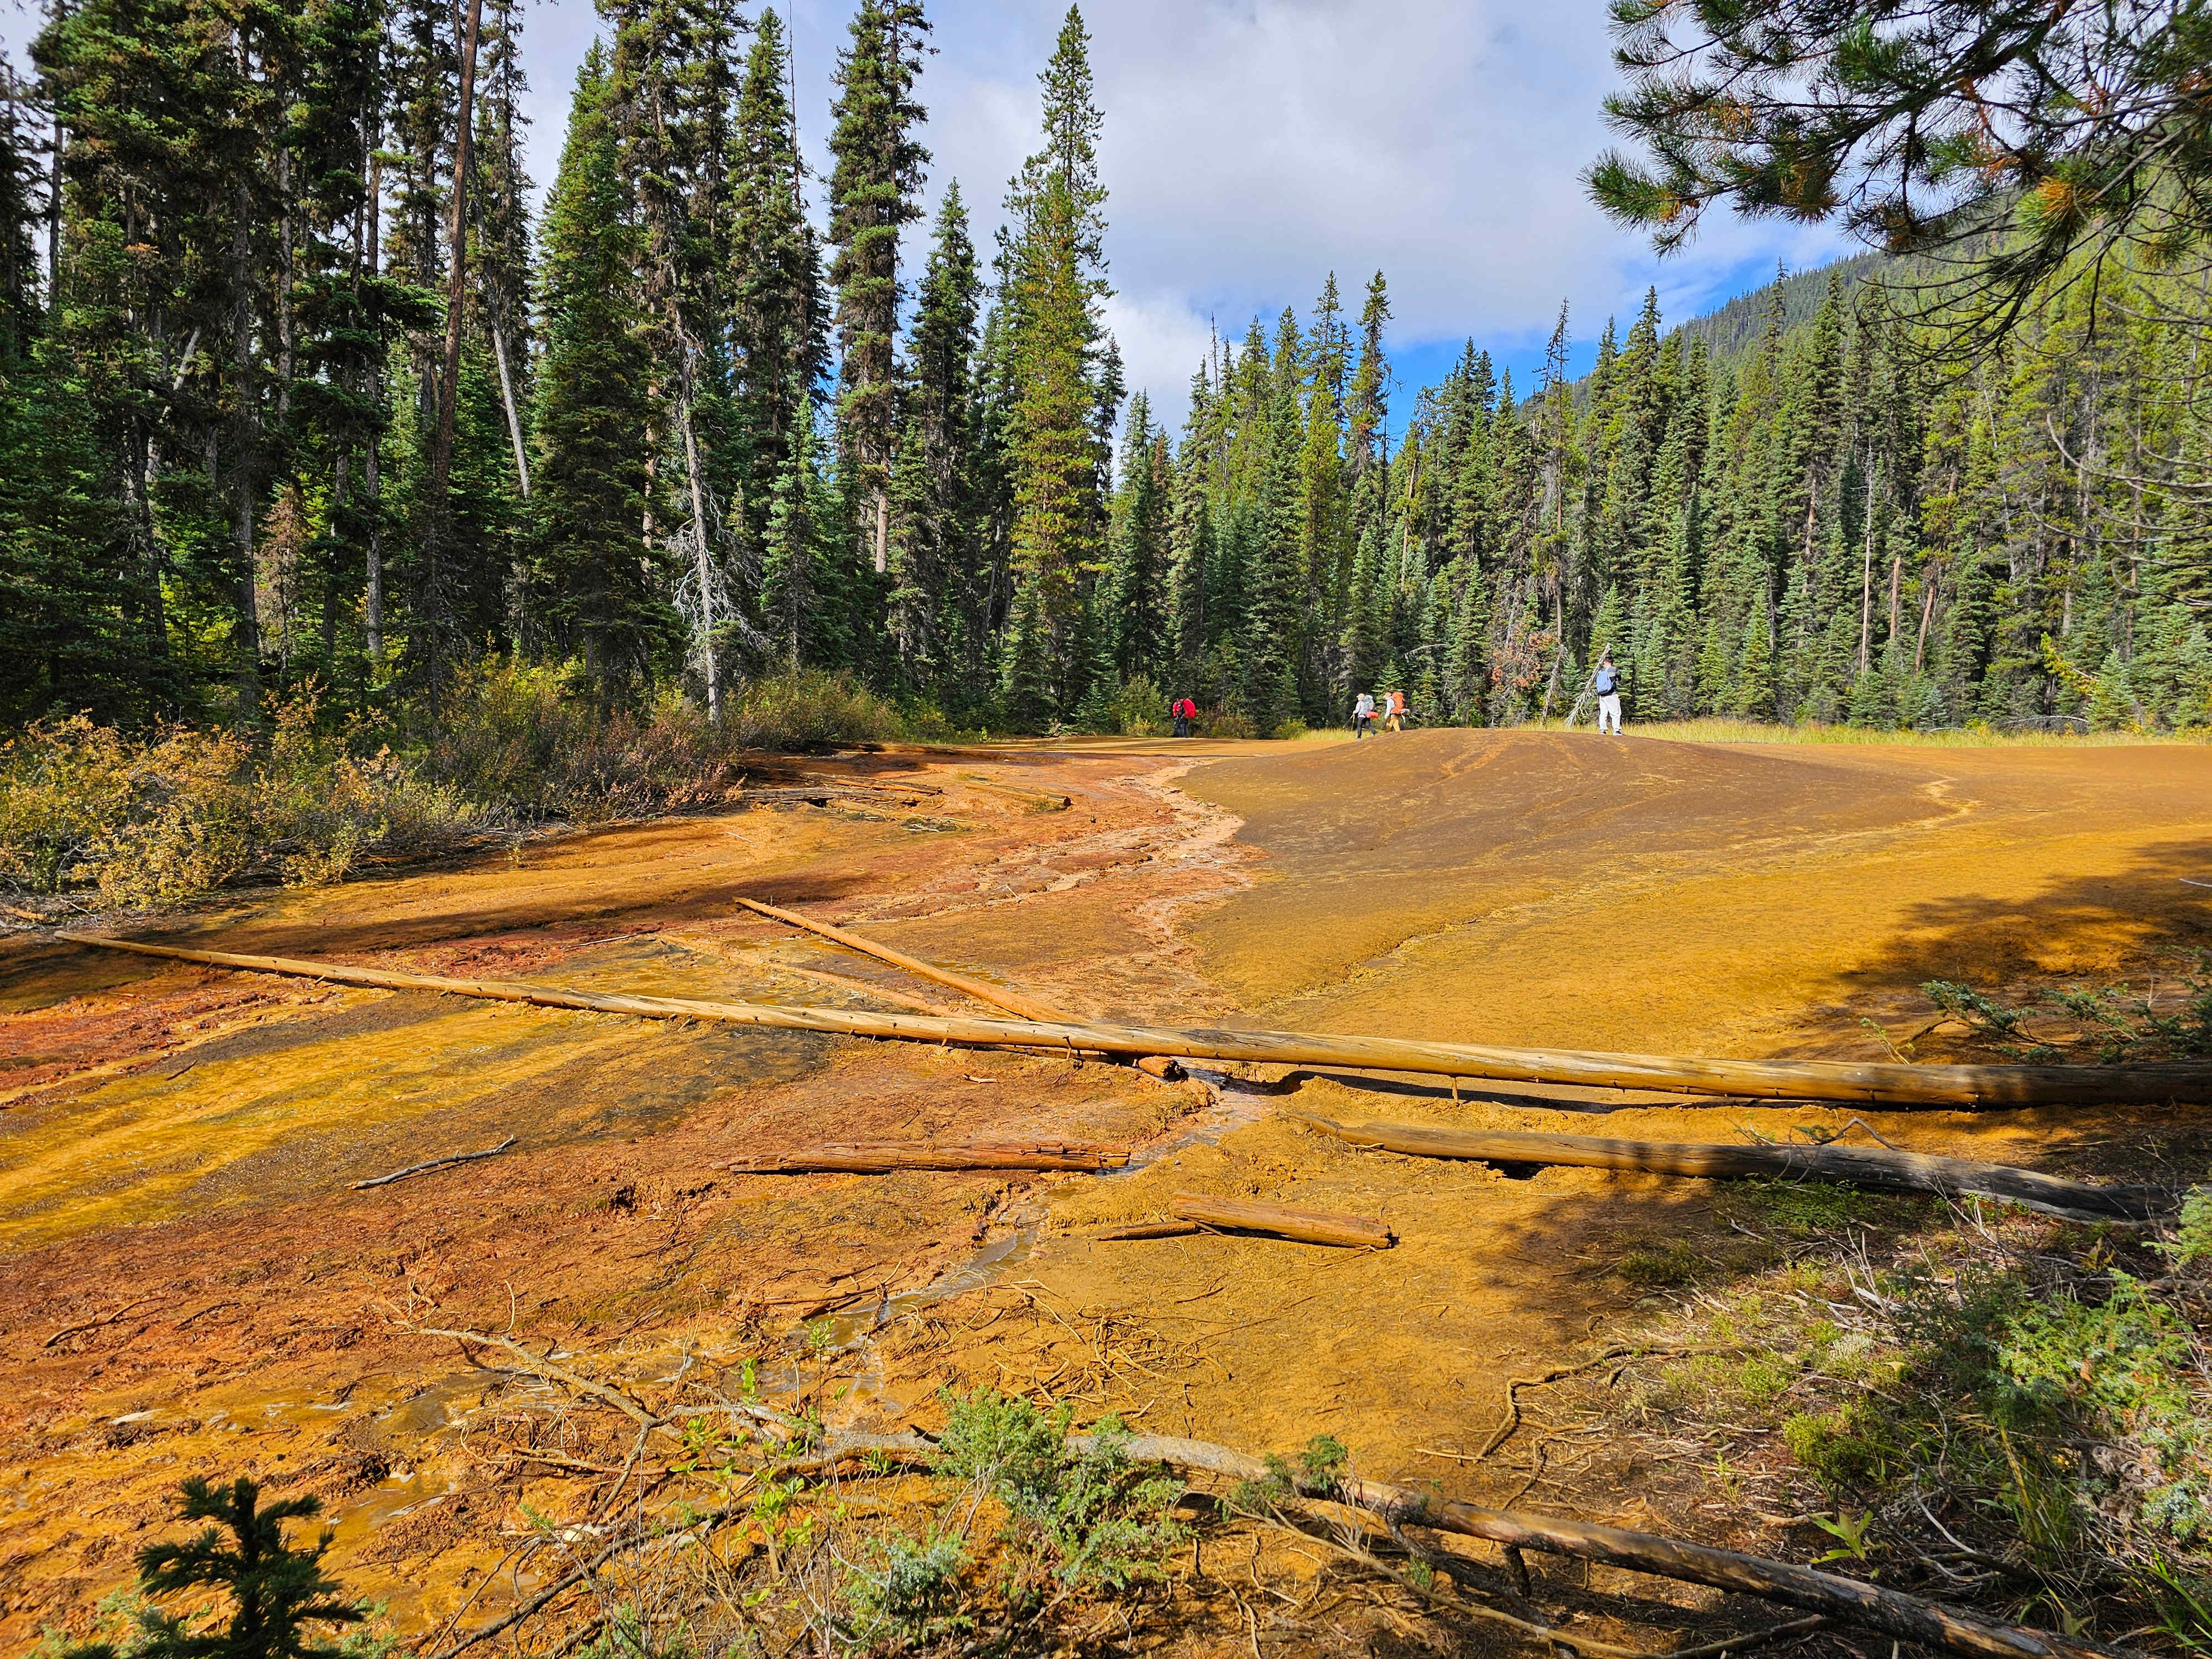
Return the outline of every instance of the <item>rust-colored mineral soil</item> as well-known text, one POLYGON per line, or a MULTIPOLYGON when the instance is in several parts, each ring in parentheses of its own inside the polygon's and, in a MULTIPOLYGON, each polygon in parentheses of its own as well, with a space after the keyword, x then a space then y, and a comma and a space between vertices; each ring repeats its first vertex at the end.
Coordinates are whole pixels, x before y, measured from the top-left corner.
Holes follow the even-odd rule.
MULTIPOLYGON (((0 943, 0 1641, 16 1648, 49 1623, 83 1632, 188 1474, 242 1474, 324 1498, 338 1534, 328 1565, 406 1632, 495 1617, 532 1583, 493 1574, 532 1510, 564 1519, 592 1490, 577 1471, 501 1469, 453 1426, 502 1382, 426 1328, 505 1333, 637 1368, 787 1356, 804 1328, 853 1358, 832 1418, 868 1428, 933 1423, 939 1385, 992 1384, 1259 1452, 1334 1432, 1364 1472, 1494 1502, 1506 1498, 1749 1540, 1685 1472, 1491 1439, 1506 1377, 1540 1372, 1634 1326, 1652 1299, 1611 1270, 1638 1249, 1745 1249, 1717 1184, 1566 1170, 1520 1172, 1364 1153, 1276 1115, 1285 1103, 1335 1116, 1548 1128, 1691 1141, 1844 1131, 1854 1115, 1897 1145, 2088 1176, 2202 1177, 2212 1121, 2202 1103, 2132 1112, 1866 1113, 1543 1089, 1454 1093, 1430 1081, 1258 1071, 1180 1086, 1097 1062, 632 1020, 241 975, 94 951, 27 929, 0 943), (1054 1136, 1131 1144, 1133 1167, 1114 1176, 732 1174, 730 1160, 835 1139, 1054 1136), (1101 1242, 1105 1225, 1165 1217, 1180 1191, 1380 1215, 1401 1243, 1370 1254, 1230 1236, 1101 1242), (513 1139, 506 1153, 364 1190, 352 1182, 513 1139)), ((895 752, 808 763, 811 775, 879 789, 576 835, 313 892, 254 896, 152 932, 199 946, 580 987, 863 1007, 975 1004, 743 911, 738 896, 783 903, 1086 1015, 1692 1054, 1948 1058, 1921 982, 1954 978, 1990 991, 2173 975, 2179 952, 2211 939, 2212 748, 1728 747, 1568 734, 1441 732, 1302 744, 1120 744, 895 752)))

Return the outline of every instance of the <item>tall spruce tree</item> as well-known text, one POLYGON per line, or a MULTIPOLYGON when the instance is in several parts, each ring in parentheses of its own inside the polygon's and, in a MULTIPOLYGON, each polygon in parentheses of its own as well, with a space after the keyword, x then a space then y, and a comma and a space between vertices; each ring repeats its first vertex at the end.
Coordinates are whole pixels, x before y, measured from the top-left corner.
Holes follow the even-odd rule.
POLYGON ((889 536, 889 628, 898 676, 902 684, 919 690, 935 678, 963 707, 978 699, 990 625, 988 583, 977 515, 981 464, 975 369, 980 296, 978 270, 964 205, 957 181, 949 185, 938 214, 908 343, 901 399, 900 437, 891 479, 889 536))
POLYGON ((830 240, 836 249, 831 270, 840 359, 839 458, 848 490, 862 506, 861 539, 870 545, 875 573, 887 573, 890 529, 890 487, 897 427, 895 347, 900 303, 900 233, 922 214, 917 198, 930 156, 912 135, 926 116, 913 94, 930 24, 916 0, 862 0, 834 74, 838 90, 830 146, 836 160, 830 181, 830 240))
POLYGON ((537 454, 530 576, 533 612, 555 651, 579 654, 601 702, 612 705, 641 696, 670 628, 658 550, 644 536, 646 461, 637 436, 646 425, 651 364, 642 329, 638 264, 642 239, 620 170, 620 143, 612 111, 610 54, 596 42, 579 72, 559 168, 548 201, 542 235, 539 303, 544 343, 534 417, 537 454))
POLYGON ((1103 121, 1095 102, 1086 33, 1079 9, 1070 7, 1042 82, 1044 147, 1029 159, 1010 189, 1006 205, 1009 225, 1000 258, 1001 304, 1008 314, 1011 362, 1017 388, 1010 422, 1007 465, 1014 507, 1012 553, 1017 591, 1007 643, 1005 692, 1018 719, 1039 721, 1072 707, 1079 692, 1080 627, 1087 585, 1103 566, 1104 503, 1101 498, 1099 307, 1109 292, 1104 276, 1104 189, 1098 178, 1096 148, 1103 121))

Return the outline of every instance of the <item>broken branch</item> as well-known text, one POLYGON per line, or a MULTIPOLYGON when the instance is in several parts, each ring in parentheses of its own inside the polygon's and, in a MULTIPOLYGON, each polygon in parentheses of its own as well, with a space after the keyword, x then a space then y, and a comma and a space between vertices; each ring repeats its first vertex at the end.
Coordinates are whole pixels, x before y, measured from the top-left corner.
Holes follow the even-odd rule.
MULTIPOLYGON (((1912 1595, 1785 1562, 1570 1518, 1495 1510, 1462 1502, 1437 1502, 1429 1494, 1377 1481, 1349 1478, 1316 1495, 1376 1514, 1389 1522, 1484 1540, 1510 1549, 1534 1550, 1756 1596, 1907 1640, 1982 1659, 2102 1659, 2129 1651, 1996 1620, 1912 1595)), ((1171 1437, 1137 1436, 1123 1446, 1129 1459, 1209 1472, 1242 1481, 1267 1482, 1271 1472, 1264 1461, 1214 1444, 1171 1437)), ((1071 1437, 1071 1447, 1088 1447, 1085 1437, 1071 1437)))
POLYGON ((746 909, 814 933, 856 951, 902 968, 921 977, 952 988, 983 1003, 1013 1012, 1027 1019, 1055 1023, 1066 1021, 1068 1017, 1054 1008, 1011 989, 966 976, 874 942, 844 929, 809 919, 797 913, 742 896, 737 902, 746 909))
POLYGON ((406 1167, 383 1176, 350 1183, 351 1189, 359 1190, 385 1186, 417 1175, 461 1164, 491 1158, 505 1152, 515 1146, 515 1137, 509 1136, 499 1145, 491 1148, 439 1158, 406 1167))

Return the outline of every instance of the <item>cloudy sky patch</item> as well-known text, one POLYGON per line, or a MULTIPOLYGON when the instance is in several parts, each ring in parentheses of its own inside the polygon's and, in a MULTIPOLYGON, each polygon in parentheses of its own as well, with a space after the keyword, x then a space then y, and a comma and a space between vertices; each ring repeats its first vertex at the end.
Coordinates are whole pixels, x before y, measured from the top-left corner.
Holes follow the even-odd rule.
MULTIPOLYGON (((1667 317, 1677 321, 1765 281, 1778 260, 1798 269, 1846 251, 1828 230, 1717 219, 1687 252, 1660 263, 1641 237, 1613 228, 1586 198, 1577 176, 1607 143, 1599 102, 1614 83, 1601 0, 1114 0, 1085 9, 1105 125, 1101 169, 1109 191, 1111 321, 1131 378, 1176 423, 1212 329, 1239 338, 1254 313, 1272 321, 1286 304, 1305 317, 1331 270, 1353 312, 1373 270, 1387 273, 1395 316, 1390 342, 1401 392, 1437 380, 1470 337, 1527 382, 1564 298, 1584 365, 1607 313, 1629 316, 1655 283, 1667 317)), ((932 210, 946 179, 960 179, 987 258, 1006 181, 1036 142, 1037 80, 1066 10, 1064 0, 943 0, 931 8, 937 52, 923 73, 932 210)), ((533 172, 542 188, 554 172, 574 72, 599 24, 590 0, 539 0, 525 12, 533 172)), ((834 55, 845 40, 850 4, 798 0, 787 9, 795 44, 803 140, 818 174, 824 170, 834 55)), ((19 58, 33 16, 25 0, 6 0, 9 49, 19 58)))

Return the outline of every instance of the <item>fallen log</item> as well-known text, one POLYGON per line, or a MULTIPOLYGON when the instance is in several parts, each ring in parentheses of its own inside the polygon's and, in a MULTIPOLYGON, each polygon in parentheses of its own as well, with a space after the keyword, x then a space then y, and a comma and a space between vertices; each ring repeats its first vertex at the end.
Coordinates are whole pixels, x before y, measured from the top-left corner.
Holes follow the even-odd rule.
POLYGON ((926 1143, 834 1144, 799 1152, 733 1161, 720 1166, 736 1173, 886 1172, 898 1170, 961 1170, 993 1169, 1097 1171, 1127 1167, 1130 1154, 1126 1146, 1060 1142, 939 1144, 926 1143))
POLYGON ((908 793, 935 797, 945 793, 941 788, 905 780, 892 783, 872 782, 860 778, 838 777, 818 774, 803 774, 800 781, 829 787, 899 793, 908 793))
POLYGON ((2172 1189, 2146 1186, 2097 1187, 2010 1166, 1895 1151, 1825 1145, 1681 1144, 1516 1131, 1468 1130, 1381 1122, 1340 1123, 1308 1112, 1288 1111, 1284 1115, 1354 1145, 1419 1157, 1512 1164, 1565 1165, 1644 1171, 1679 1176, 1825 1181, 1873 1188, 1990 1197, 2073 1218, 2146 1220, 2173 1211, 2181 1195, 2172 1189))
POLYGON ((515 1137, 510 1136, 498 1146, 487 1149, 446 1156, 410 1165, 383 1176, 350 1183, 350 1190, 361 1190, 386 1186, 415 1176, 465 1163, 489 1158, 506 1152, 515 1145, 515 1137))
POLYGON ((1211 1228, 1264 1233, 1297 1242, 1345 1248, 1388 1249, 1396 1241, 1386 1224, 1360 1217, 1179 1193, 1173 1199, 1174 1212, 1179 1219, 1211 1228))
MULTIPOLYGON (((1908 1641, 1986 1659, 2104 1659, 2129 1651, 1996 1620, 1910 1594, 1781 1561, 1562 1516, 1497 1510, 1461 1502, 1439 1501, 1428 1493, 1379 1481, 1349 1479, 1312 1494, 1376 1514, 1396 1525, 1411 1525, 1492 1542, 1507 1549, 1551 1553, 1767 1599, 1908 1641)), ((1214 1444, 1171 1437, 1137 1436, 1125 1443, 1129 1459, 1205 1471, 1242 1481, 1268 1482, 1272 1473, 1263 1460, 1214 1444)), ((1085 1437, 1072 1437, 1068 1443, 1080 1449, 1092 1443, 1085 1437)))
POLYGON ((1114 1227, 1096 1236, 1099 1242, 1127 1242, 1199 1235, 1207 1231, 1195 1221, 1176 1220, 1143 1223, 1114 1227))
POLYGON ((741 896, 737 902, 747 909, 817 934, 857 951, 902 968, 921 977, 958 990, 980 1001, 1018 1014, 1027 1019, 1056 1023, 1067 1021, 1069 1017, 1049 1006, 1011 989, 966 976, 874 942, 844 929, 814 921, 792 911, 741 896))
POLYGON ((769 970, 865 994, 936 1016, 951 1017, 951 1011, 943 1006, 908 994, 825 970, 810 969, 778 962, 768 964, 769 970))
POLYGON ((738 805, 799 802, 825 806, 831 799, 848 799, 883 805, 884 795, 899 796, 897 804, 906 806, 919 805, 921 798, 908 792, 866 786, 828 786, 802 785, 767 787, 743 790, 737 798, 738 805))
POLYGON ((1135 1056, 1156 1055, 1724 1096, 1899 1106, 1986 1107, 2150 1104, 2212 1097, 2212 1065, 2197 1062, 2124 1066, 1930 1066, 1882 1062, 1757 1061, 1498 1048, 1352 1036, 920 1016, 576 991, 526 982, 474 981, 297 959, 196 950, 70 933, 55 936, 68 942, 228 968, 386 989, 417 989, 548 1007, 666 1019, 706 1019, 765 1028, 969 1046, 1135 1056))

